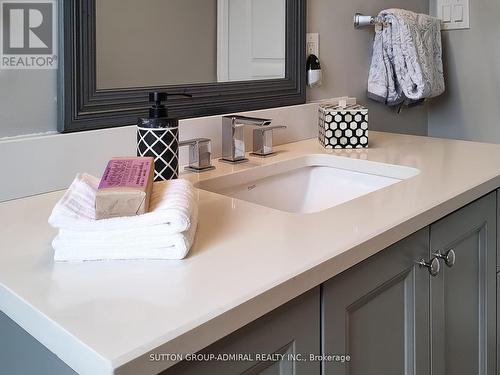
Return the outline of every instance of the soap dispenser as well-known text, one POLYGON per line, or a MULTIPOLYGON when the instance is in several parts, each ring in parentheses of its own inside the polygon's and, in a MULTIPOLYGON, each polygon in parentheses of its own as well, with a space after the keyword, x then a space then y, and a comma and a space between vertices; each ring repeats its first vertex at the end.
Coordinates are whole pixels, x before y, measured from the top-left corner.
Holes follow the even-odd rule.
POLYGON ((139 118, 137 126, 137 157, 154 157, 154 181, 160 181, 174 179, 178 178, 178 119, 168 117, 168 111, 166 105, 162 102, 166 102, 169 96, 182 96, 191 97, 191 94, 170 94, 163 92, 151 92, 149 95, 149 101, 154 103, 149 110, 149 116, 146 118, 139 118))

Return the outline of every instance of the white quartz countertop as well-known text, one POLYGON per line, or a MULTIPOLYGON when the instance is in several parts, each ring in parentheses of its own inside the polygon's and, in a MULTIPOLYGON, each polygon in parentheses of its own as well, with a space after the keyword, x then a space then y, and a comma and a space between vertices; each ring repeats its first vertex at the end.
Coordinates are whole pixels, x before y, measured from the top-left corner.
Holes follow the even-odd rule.
MULTIPOLYGON (((181 261, 126 261, 55 264, 50 243, 56 231, 47 224, 47 219, 62 191, 0 203, 0 309, 76 371, 84 375, 129 374, 155 374, 170 366, 172 362, 151 362, 150 353, 193 353, 212 343, 388 246, 500 186, 500 145, 371 132, 369 150, 335 150, 332 154, 412 167, 420 170, 419 175, 324 211, 311 214, 292 214, 199 190, 199 227, 195 243, 188 257, 181 261)), ((184 175, 194 181, 309 154, 325 153, 315 138, 277 147, 278 156, 264 159, 251 158, 249 163, 234 166, 216 163, 217 169, 206 173, 184 175)))

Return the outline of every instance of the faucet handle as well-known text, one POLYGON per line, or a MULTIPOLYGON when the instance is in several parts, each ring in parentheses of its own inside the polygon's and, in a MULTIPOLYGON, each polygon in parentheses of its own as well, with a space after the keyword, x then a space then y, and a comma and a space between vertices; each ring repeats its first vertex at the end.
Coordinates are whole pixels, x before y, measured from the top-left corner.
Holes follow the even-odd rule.
POLYGON ((261 157, 265 157, 270 156, 274 154, 273 149, 273 130, 278 129, 283 129, 287 127, 283 125, 276 126, 269 126, 258 128, 253 129, 253 152, 249 155, 261 157))
POLYGON ((184 146, 189 146, 189 164, 184 168, 187 170, 193 171, 198 173, 203 171, 210 170, 215 168, 211 163, 211 140, 207 138, 196 138, 188 140, 179 142, 179 147, 184 146))

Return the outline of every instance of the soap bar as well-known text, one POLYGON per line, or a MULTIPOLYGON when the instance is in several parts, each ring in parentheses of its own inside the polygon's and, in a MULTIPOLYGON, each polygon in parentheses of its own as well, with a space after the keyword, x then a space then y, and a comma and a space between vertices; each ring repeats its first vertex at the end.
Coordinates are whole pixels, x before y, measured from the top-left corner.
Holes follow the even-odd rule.
POLYGON ((153 185, 154 159, 151 157, 121 157, 119 158, 113 158, 109 161, 101 179, 97 192, 95 201, 96 215, 96 219, 102 219, 125 216, 132 216, 146 213, 149 208, 149 203, 153 185))

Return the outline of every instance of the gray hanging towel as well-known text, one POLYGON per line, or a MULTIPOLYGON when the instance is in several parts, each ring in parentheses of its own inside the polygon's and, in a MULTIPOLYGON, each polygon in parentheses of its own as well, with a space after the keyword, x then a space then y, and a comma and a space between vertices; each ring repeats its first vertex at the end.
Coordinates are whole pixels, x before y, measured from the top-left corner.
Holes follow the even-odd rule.
POLYGON ((442 94, 445 88, 442 59, 441 30, 441 21, 433 17, 401 9, 389 9, 382 11, 379 15, 384 21, 383 26, 377 26, 374 42, 372 59, 368 82, 368 96, 372 99, 385 103, 390 106, 402 104, 410 105, 442 94))

